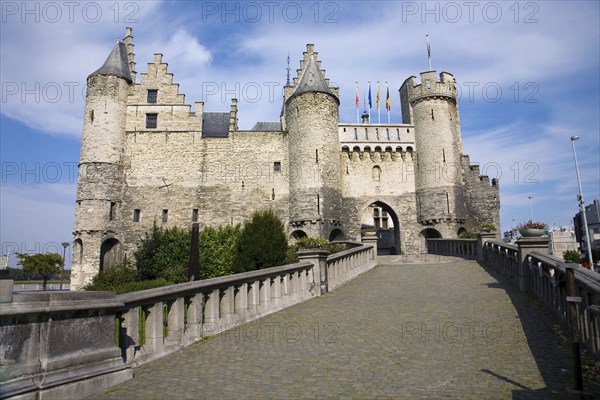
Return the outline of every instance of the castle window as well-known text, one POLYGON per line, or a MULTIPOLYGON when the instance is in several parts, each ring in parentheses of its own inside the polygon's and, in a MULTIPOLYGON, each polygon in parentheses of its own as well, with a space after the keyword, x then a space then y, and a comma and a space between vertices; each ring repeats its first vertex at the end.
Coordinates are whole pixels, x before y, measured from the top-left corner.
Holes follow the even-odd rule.
POLYGON ((375 181, 379 181, 381 178, 381 170, 378 166, 374 166, 372 170, 372 179, 375 181))
POLYGON ((368 140, 369 139, 368 136, 368 130, 369 129, 365 128, 365 139, 368 140))
POLYGON ((280 172, 281 170, 281 162, 279 161, 275 161, 273 165, 273 168, 274 172, 280 172))
POLYGON ((112 221, 114 220, 115 216, 116 204, 115 202, 111 202, 110 204, 109 215, 109 220, 112 221))
POLYGON ((146 115, 146 128, 149 129, 156 129, 157 127, 157 118, 158 114, 154 113, 149 113, 147 114, 146 115))
POLYGON ((192 212, 192 222, 198 222, 199 213, 197 212, 200 210, 196 209, 193 209, 192 212))
POLYGON ((399 129, 396 129, 397 139, 399 142, 400 140, 400 136, 399 129))
POLYGON ((141 210, 139 209, 134 209, 133 216, 133 222, 139 222, 140 220, 141 210))
POLYGON ((89 112, 90 122, 92 122, 94 121, 94 110, 92 110, 89 112))
POLYGON ((354 128, 354 140, 358 140, 357 133, 357 128, 354 128))
POLYGON ((168 221, 168 209, 163 209, 162 212, 162 221, 163 223, 167 223, 168 221))
POLYGON ((158 90, 156 89, 149 89, 147 92, 147 103, 157 103, 157 94, 158 90))
POLYGON ((389 128, 386 128, 386 138, 389 142, 390 141, 389 128))
POLYGON ((318 149, 316 149, 315 152, 315 159, 316 163, 319 163, 318 149))

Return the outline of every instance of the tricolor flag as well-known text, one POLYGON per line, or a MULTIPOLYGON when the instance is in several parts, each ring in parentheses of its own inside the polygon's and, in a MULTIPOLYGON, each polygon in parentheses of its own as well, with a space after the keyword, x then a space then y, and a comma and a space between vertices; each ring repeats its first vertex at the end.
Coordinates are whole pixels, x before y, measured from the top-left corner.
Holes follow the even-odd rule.
POLYGON ((386 100, 386 110, 389 112, 391 108, 390 96, 389 95, 389 87, 387 85, 387 81, 386 84, 387 91, 386 100))
POLYGON ((377 90, 376 101, 376 105, 377 109, 379 109, 380 97, 380 84, 378 80, 377 84, 378 84, 377 90))
POLYGON ((371 85, 369 80, 368 82, 368 95, 369 111, 372 107, 372 103, 371 90, 371 85))
POLYGON ((359 95, 358 86, 358 82, 356 82, 356 96, 355 100, 357 111, 359 108, 359 95))

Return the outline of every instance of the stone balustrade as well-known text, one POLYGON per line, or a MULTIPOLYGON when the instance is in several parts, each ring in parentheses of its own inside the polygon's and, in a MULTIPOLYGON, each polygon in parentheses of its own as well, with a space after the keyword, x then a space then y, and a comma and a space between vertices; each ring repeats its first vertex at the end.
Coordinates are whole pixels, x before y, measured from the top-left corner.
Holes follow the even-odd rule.
POLYGON ((307 249, 299 252, 300 263, 118 295, 110 292, 51 292, 17 293, 4 299, 0 311, 0 391, 0 399, 16 396, 27 397, 82 398, 132 378, 131 366, 140 365, 171 353, 200 340, 325 293, 375 266, 376 262, 376 249, 372 243, 366 243, 333 255, 318 249, 307 249))
POLYGON ((477 239, 427 239, 427 250, 429 254, 460 257, 468 259, 476 259, 478 254, 477 249, 477 239))
POLYGON ((433 254, 470 258, 474 258, 472 252, 474 248, 477 260, 491 266, 509 278, 524 291, 532 294, 547 308, 553 312, 563 325, 567 326, 566 277, 566 268, 571 266, 574 270, 578 296, 582 302, 578 304, 580 341, 596 359, 600 359, 600 275, 576 264, 568 264, 548 253, 549 238, 544 237, 534 238, 521 238, 513 245, 494 240, 493 234, 478 234, 478 240, 470 240, 467 251, 460 239, 427 239, 427 250, 433 254))
POLYGON ((328 257, 327 252, 317 249, 299 251, 300 263, 254 271, 222 277, 180 284, 116 296, 125 306, 118 314, 119 332, 119 345, 126 363, 134 365, 140 365, 178 350, 207 336, 211 336, 285 308, 323 294, 375 266, 376 262, 372 245, 363 245, 328 257))

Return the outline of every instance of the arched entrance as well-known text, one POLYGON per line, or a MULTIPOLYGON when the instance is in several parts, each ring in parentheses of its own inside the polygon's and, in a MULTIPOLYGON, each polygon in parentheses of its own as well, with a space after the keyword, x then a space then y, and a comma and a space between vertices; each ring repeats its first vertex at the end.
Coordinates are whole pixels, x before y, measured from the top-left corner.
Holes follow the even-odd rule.
POLYGON ((291 239, 297 240, 303 237, 307 237, 307 234, 302 230, 296 230, 292 232, 290 236, 291 239))
POLYGON ((100 263, 99 270, 103 271, 112 267, 121 261, 121 253, 120 244, 118 240, 113 238, 109 238, 103 242, 101 246, 100 259, 100 263))
POLYGON ((379 255, 393 255, 398 254, 402 251, 400 239, 400 225, 398 217, 394 210, 387 204, 381 201, 375 201, 368 206, 363 212, 361 216, 361 229, 372 228, 376 229, 378 240, 377 250, 379 255))
POLYGON ((426 253, 427 251, 427 239, 438 238, 442 238, 442 237, 441 233, 437 230, 433 228, 426 228, 421 231, 419 237, 420 235, 421 249, 421 253, 426 253))
POLYGON ((333 229, 329 236, 329 240, 330 242, 335 241, 344 240, 345 236, 342 230, 335 228, 337 229, 333 229))

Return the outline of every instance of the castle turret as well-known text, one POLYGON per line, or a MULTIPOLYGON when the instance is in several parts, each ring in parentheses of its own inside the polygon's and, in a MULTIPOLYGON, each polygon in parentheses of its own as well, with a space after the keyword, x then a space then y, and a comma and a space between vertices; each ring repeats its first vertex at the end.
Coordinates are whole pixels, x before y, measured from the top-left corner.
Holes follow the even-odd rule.
POLYGON ((289 162, 290 166, 289 193, 290 224, 293 230, 300 230, 310 236, 320 236, 328 238, 332 230, 341 227, 341 214, 342 202, 340 178, 339 174, 340 168, 338 124, 339 118, 339 102, 337 88, 330 88, 317 59, 317 53, 313 51, 313 45, 309 44, 301 62, 301 67, 298 71, 298 77, 294 79, 294 87, 285 87, 285 119, 288 135, 289 162))
POLYGON ((119 209, 121 205, 123 185, 123 160, 127 98, 132 80, 128 47, 124 42, 117 42, 103 65, 87 78, 87 90, 79 169, 74 231, 72 276, 71 287, 78 290, 83 283, 87 282, 101 270, 108 268, 120 260, 121 256, 119 234, 119 209))
POLYGON ((456 225, 447 223, 462 223, 465 218, 465 205, 462 167, 461 163, 462 147, 455 81, 451 74, 444 72, 440 73, 440 80, 436 80, 435 70, 421 73, 421 83, 418 85, 414 76, 407 79, 400 88, 403 122, 415 125, 415 142, 417 154, 417 174, 415 181, 417 201, 417 220, 424 225, 446 223, 442 230, 455 235, 456 231, 452 232, 456 225))

